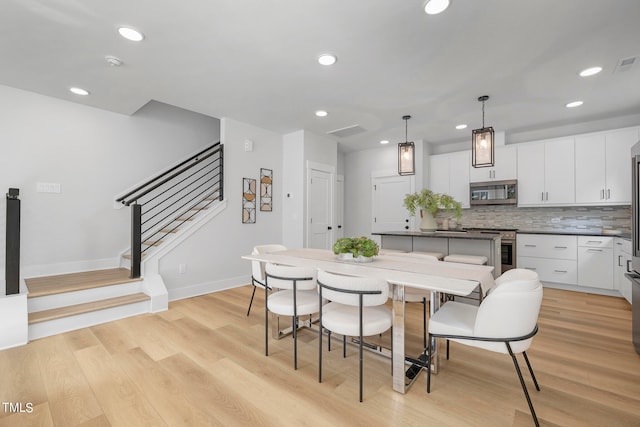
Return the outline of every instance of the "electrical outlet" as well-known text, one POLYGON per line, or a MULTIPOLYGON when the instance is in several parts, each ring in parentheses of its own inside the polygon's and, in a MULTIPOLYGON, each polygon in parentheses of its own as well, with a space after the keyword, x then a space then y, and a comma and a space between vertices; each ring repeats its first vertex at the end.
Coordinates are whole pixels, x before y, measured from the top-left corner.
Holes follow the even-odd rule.
POLYGON ((179 264, 179 269, 178 267, 179 274, 185 274, 187 270, 187 265, 185 264, 179 264))
POLYGON ((244 142, 244 151, 247 152, 252 152, 253 150, 253 141, 248 139, 247 138, 244 142))

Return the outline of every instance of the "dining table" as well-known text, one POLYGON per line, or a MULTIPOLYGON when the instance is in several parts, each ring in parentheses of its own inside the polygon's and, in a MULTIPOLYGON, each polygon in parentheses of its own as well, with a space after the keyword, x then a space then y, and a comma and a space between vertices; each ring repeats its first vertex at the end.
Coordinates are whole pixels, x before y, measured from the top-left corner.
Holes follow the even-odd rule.
MULTIPOLYGON (((405 356, 405 288, 409 287, 430 292, 430 313, 432 314, 440 308, 441 295, 460 296, 469 296, 479 285, 481 294, 486 294, 495 284, 492 273, 494 266, 464 264, 440 261, 433 259, 405 256, 401 253, 391 253, 375 256, 371 262, 358 262, 342 260, 330 250, 323 249, 301 248, 262 254, 243 255, 243 259, 268 263, 312 268, 338 274, 379 279, 386 281, 391 286, 392 310, 392 376, 393 390, 404 394, 411 382, 407 382, 407 364, 405 356)), ((431 363, 432 372, 437 372, 438 362, 438 352, 431 363)), ((435 341, 430 347, 436 348, 435 341)))

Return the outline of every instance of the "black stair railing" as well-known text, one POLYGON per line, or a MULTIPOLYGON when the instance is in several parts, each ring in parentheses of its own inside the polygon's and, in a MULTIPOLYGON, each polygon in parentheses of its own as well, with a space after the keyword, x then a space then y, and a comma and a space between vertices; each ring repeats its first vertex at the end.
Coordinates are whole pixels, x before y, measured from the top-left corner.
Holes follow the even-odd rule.
POLYGON ((9 188, 6 197, 6 231, 5 272, 5 290, 7 296, 20 293, 20 229, 21 207, 19 197, 19 189, 15 188, 9 188))
POLYGON ((141 262, 145 252, 158 245, 168 236, 176 232, 181 225, 193 219, 196 214, 216 201, 223 201, 223 144, 217 142, 118 198, 116 201, 131 207, 131 278, 139 278, 141 274, 141 262))

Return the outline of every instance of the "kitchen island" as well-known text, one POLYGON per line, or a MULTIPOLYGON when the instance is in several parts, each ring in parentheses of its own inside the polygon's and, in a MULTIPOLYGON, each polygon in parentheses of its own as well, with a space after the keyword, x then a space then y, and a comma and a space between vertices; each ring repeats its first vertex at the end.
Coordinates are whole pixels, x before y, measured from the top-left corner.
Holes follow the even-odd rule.
POLYGON ((462 231, 445 230, 433 232, 401 231, 376 232, 371 234, 381 236, 381 248, 409 252, 417 251, 424 252, 437 252, 445 255, 454 254, 484 256, 488 259, 487 264, 495 267, 493 273, 495 277, 499 276, 501 271, 501 241, 500 232, 493 233, 473 231, 462 231))

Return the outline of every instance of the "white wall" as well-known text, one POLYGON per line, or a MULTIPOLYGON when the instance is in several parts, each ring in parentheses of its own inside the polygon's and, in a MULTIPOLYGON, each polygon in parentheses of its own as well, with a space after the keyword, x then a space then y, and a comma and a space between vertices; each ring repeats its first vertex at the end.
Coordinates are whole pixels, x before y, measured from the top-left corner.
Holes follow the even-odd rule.
MULTIPOLYGON (((130 221, 128 209, 113 209, 114 196, 130 186, 219 139, 219 120, 156 102, 150 103, 131 117, 11 88, 0 85, 0 193, 5 193, 9 187, 19 188, 22 207, 21 238, 21 264, 24 277, 117 266, 117 255, 129 245, 130 221), (61 184, 60 194, 37 193, 37 182, 61 184)), ((0 208, 0 268, 4 276, 5 248, 5 198, 1 197, 0 208)))
POLYGON ((284 135, 283 140, 284 151, 283 156, 285 167, 283 193, 284 197, 283 220, 283 244, 288 247, 297 248, 305 246, 306 220, 306 198, 307 166, 308 162, 326 165, 337 169, 338 159, 337 141, 331 138, 301 130, 284 135))
POLYGON ((225 183, 224 198, 228 204, 227 209, 202 228, 193 236, 160 260, 160 273, 169 292, 169 300, 220 290, 250 283, 250 262, 242 259, 242 255, 251 253, 253 246, 260 244, 278 243, 282 241, 282 224, 283 212, 282 189, 285 185, 283 181, 283 139, 281 135, 227 118, 221 120, 221 139, 224 144, 224 175, 225 183), (243 178, 252 178, 259 182, 261 168, 273 169, 273 212, 260 212, 258 199, 256 206, 256 224, 242 224, 242 204, 243 178), (243 152, 243 146, 246 139, 252 140, 254 144, 254 152, 243 152), (178 274, 179 264, 186 264, 186 273, 178 274))
POLYGON ((305 177, 304 167, 304 131, 300 130, 283 136, 283 164, 287 166, 283 171, 282 193, 283 197, 282 233, 282 242, 286 247, 295 248, 303 247, 304 243, 304 201, 305 177))
MULTIPOLYGON (((398 163, 398 144, 390 144, 379 148, 349 153, 345 155, 344 169, 345 189, 344 202, 345 236, 369 236, 372 230, 371 217, 372 200, 371 189, 371 172, 389 171, 397 173, 398 163)), ((424 143, 416 140, 415 144, 416 150, 416 171, 415 180, 416 190, 422 189, 421 185, 425 180, 428 173, 425 168, 425 162, 424 143)))

